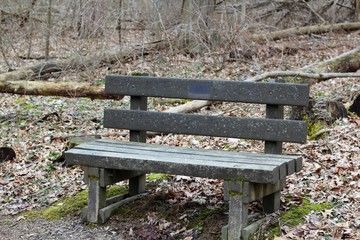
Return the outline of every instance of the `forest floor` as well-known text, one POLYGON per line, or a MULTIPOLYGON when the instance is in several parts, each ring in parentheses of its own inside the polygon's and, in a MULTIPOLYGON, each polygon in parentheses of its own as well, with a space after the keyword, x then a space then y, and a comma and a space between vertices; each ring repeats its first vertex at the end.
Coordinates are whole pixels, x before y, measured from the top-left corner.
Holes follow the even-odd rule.
MULTIPOLYGON (((148 178, 150 194, 137 202, 125 206, 104 225, 85 224, 81 220, 80 212, 83 202, 68 213, 64 209, 70 208, 64 200, 78 195, 87 188, 82 179, 83 173, 79 167, 66 167, 60 157, 66 148, 68 139, 73 136, 98 135, 115 139, 127 139, 117 130, 103 129, 102 124, 102 110, 106 107, 126 107, 129 103, 127 98, 120 100, 93 100, 82 98, 27 96, 0 94, 0 146, 12 147, 17 155, 16 159, 0 163, 0 239, 210 239, 218 239, 221 227, 227 223, 226 206, 222 198, 222 182, 218 180, 175 176, 148 178), (60 208, 60 211, 44 213, 44 209, 60 208)), ((280 239, 360 239, 360 118, 350 114, 348 118, 338 119, 320 139, 310 140, 305 144, 284 144, 284 152, 303 155, 304 167, 302 171, 287 178, 286 188, 282 192, 281 210, 266 217, 261 211, 261 202, 254 202, 249 210, 267 218, 262 227, 265 237, 274 234, 280 239)), ((295 69, 339 55, 358 46, 360 42, 360 31, 345 33, 337 33, 312 36, 302 36, 292 39, 248 46, 254 54, 244 54, 236 61, 226 61, 227 53, 217 53, 192 56, 158 51, 121 65, 104 67, 87 72, 71 72, 62 76, 60 80, 85 79, 96 82, 108 73, 130 74, 134 72, 145 72, 157 76, 215 79, 244 79, 267 71, 295 69)), ((180 146, 238 151, 263 151, 262 142, 237 139, 175 135, 149 137, 147 142, 180 146)), ((340 101, 348 107, 360 90, 360 80, 356 78, 325 80, 311 87, 311 97, 319 99, 340 101)), ((245 116, 249 114, 263 115, 263 109, 252 105, 218 103, 198 110, 205 114, 222 114, 234 116, 245 116)), ((158 109, 163 99, 150 99, 151 107, 158 109)), ((166 106, 171 107, 180 103, 168 101, 166 106)), ((33 65, 35 60, 23 64, 33 65)), ((1 65, 0 69, 6 69, 6 65, 1 65)))

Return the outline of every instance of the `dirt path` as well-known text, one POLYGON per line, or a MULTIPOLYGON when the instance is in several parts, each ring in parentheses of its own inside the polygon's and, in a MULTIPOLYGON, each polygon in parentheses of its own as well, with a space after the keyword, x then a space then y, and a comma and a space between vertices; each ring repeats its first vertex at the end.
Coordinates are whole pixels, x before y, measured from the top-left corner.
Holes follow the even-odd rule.
POLYGON ((120 230, 116 228, 107 226, 108 225, 94 227, 85 225, 75 217, 70 217, 55 221, 48 221, 40 219, 32 220, 17 220, 17 218, 6 216, 1 216, 0 225, 0 239, 5 240, 23 239, 32 240, 58 240, 62 239, 71 240, 108 239, 106 240, 119 239, 123 239, 122 235, 120 230))

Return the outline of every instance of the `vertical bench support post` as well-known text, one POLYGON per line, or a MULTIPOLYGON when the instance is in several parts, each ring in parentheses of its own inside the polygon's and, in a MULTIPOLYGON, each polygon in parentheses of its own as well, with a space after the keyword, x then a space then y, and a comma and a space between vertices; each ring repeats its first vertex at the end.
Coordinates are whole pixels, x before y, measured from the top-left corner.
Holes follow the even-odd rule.
POLYGON ((229 220, 228 225, 223 227, 222 232, 222 240, 241 240, 241 235, 242 229, 247 226, 248 222, 248 202, 243 200, 249 195, 249 188, 250 186, 248 182, 244 182, 239 180, 240 181, 226 181, 227 188, 229 201, 229 220))
POLYGON ((89 188, 88 195, 88 205, 86 213, 87 222, 96 223, 100 221, 99 217, 99 213, 100 209, 106 207, 106 188, 105 186, 101 186, 100 179, 100 168, 88 167, 87 172, 88 190, 89 188))
MULTIPOLYGON (((277 211, 280 207, 280 194, 281 190, 279 190, 267 196, 263 197, 263 209, 265 213, 271 213, 277 211)), ((278 119, 283 119, 284 115, 284 107, 281 105, 266 105, 266 116, 267 118, 278 119)), ((281 154, 282 152, 282 142, 269 141, 265 141, 265 153, 277 154, 281 154)))
MULTIPOLYGON (((146 174, 143 174, 129 179, 129 196, 132 196, 143 193, 145 192, 146 184, 146 174)), ((147 110, 147 97, 145 97, 131 96, 130 105, 130 109, 133 110, 147 110)), ((139 142, 146 142, 146 131, 140 131, 130 130, 130 141, 139 142)))

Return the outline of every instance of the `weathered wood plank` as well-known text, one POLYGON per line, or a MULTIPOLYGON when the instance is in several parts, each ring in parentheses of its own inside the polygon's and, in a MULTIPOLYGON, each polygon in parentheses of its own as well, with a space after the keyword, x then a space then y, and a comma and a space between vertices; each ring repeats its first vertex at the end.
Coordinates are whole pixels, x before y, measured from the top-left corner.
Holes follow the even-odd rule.
POLYGON ((274 154, 270 155, 260 152, 261 153, 247 152, 242 152, 221 150, 205 149, 198 148, 178 147, 165 145, 140 143, 124 141, 105 139, 100 139, 92 143, 81 144, 82 146, 86 146, 94 144, 95 145, 100 145, 117 147, 124 148, 128 148, 141 149, 155 151, 162 151, 178 153, 185 154, 189 153, 192 154, 222 156, 231 157, 235 155, 239 154, 239 156, 249 156, 259 158, 270 158, 268 157, 279 159, 284 159, 288 160, 298 158, 302 159, 300 155, 296 155, 274 154))
POLYGON ((131 153, 141 151, 142 154, 155 156, 165 154, 170 154, 170 157, 180 158, 181 159, 186 158, 197 159, 207 161, 211 160, 216 161, 247 162, 248 164, 250 158, 254 163, 269 165, 277 165, 280 167, 280 171, 287 171, 279 174, 282 177, 295 173, 297 162, 301 162, 301 156, 283 155, 271 155, 260 153, 238 152, 231 152, 227 151, 184 148, 175 147, 152 144, 138 144, 121 141, 100 140, 93 143, 80 145, 78 148, 97 150, 101 150, 117 152, 127 152, 131 153), (286 164, 286 168, 282 169, 282 164, 286 164))
POLYGON ((300 121, 254 118, 240 118, 221 116, 196 115, 172 113, 138 111, 130 110, 105 109, 104 118, 104 127, 112 128, 136 130, 143 130, 170 133, 189 134, 209 136, 229 137, 236 138, 253 139, 269 141, 280 141, 302 143, 306 142, 306 122, 300 121))
POLYGON ((221 179, 226 178, 239 178, 253 182, 266 183, 274 183, 278 181, 280 177, 280 171, 278 166, 263 165, 247 163, 231 163, 211 161, 195 161, 192 159, 183 159, 163 158, 161 159, 157 156, 142 155, 123 153, 121 154, 112 152, 98 151, 93 151, 86 149, 81 149, 75 148, 66 152, 66 157, 72 164, 87 165, 96 167, 105 165, 107 168, 128 170, 166 173, 183 175, 185 173, 190 176, 213 178, 221 179))
POLYGON ((212 154, 207 153, 207 151, 197 151, 197 149, 193 149, 171 147, 167 149, 163 148, 160 150, 156 148, 150 148, 155 145, 151 145, 147 146, 143 149, 139 148, 131 148, 131 145, 125 144, 124 145, 118 144, 114 146, 114 144, 105 144, 100 142, 97 144, 85 144, 78 147, 78 148, 92 150, 113 152, 121 154, 123 153, 145 155, 149 155, 161 158, 167 157, 165 158, 179 159, 179 161, 185 158, 194 160, 195 161, 214 161, 218 162, 241 163, 250 163, 262 165, 279 166, 280 176, 282 178, 295 172, 295 168, 296 160, 300 157, 296 156, 288 156, 288 158, 284 158, 279 155, 275 156, 255 153, 242 154, 242 152, 234 152, 216 151, 212 154), (184 149, 184 152, 180 151, 184 149), (227 154, 221 154, 222 152, 227 154))
POLYGON ((236 81, 212 80, 187 79, 181 78, 170 78, 152 77, 136 76, 106 75, 105 92, 111 95, 121 95, 144 96, 177 98, 196 99, 202 100, 223 101, 228 101, 252 103, 272 104, 295 105, 306 106, 308 102, 309 89, 308 85, 300 84, 268 83, 256 83, 236 81))
POLYGON ((204 151, 197 151, 198 149, 185 148, 171 147, 158 149, 157 147, 151 148, 151 146, 158 146, 156 145, 149 145, 143 149, 138 147, 134 148, 131 148, 131 145, 126 144, 122 145, 121 142, 117 145, 110 144, 106 144, 99 142, 99 144, 84 144, 76 147, 80 149, 85 149, 101 151, 106 151, 111 152, 135 154, 157 156, 161 159, 162 158, 167 158, 170 156, 183 159, 185 158, 198 160, 201 161, 208 161, 231 162, 235 163, 238 162, 242 162, 247 163, 251 162, 261 164, 270 165, 274 165, 278 166, 292 160, 299 156, 288 156, 288 158, 278 158, 279 154, 274 156, 270 155, 253 153, 254 154, 249 153, 243 155, 242 152, 224 152, 226 154, 221 154, 222 152, 221 150, 210 153, 205 155, 201 154, 204 151), (181 151, 183 148, 186 152, 181 151))

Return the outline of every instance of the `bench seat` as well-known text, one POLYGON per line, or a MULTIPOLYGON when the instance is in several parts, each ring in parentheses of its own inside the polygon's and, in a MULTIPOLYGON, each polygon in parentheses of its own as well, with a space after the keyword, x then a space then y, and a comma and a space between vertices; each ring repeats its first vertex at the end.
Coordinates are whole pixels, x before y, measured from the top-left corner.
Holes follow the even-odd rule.
POLYGON ((101 167, 105 166, 110 169, 115 169, 137 171, 141 171, 150 173, 164 173, 182 175, 185 173, 190 176, 220 179, 240 179, 251 182, 260 183, 275 183, 286 176, 301 170, 302 160, 301 156, 273 154, 210 150, 189 148, 183 148, 161 145, 111 140, 99 140, 80 145, 66 152, 67 163, 73 165, 73 164, 84 165, 91 167, 101 167))

